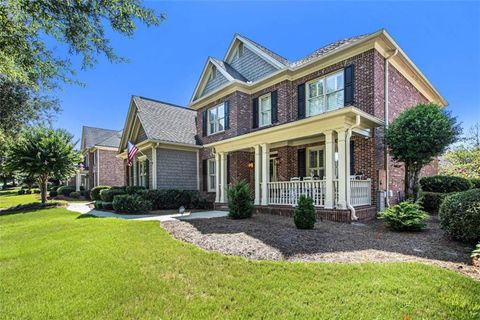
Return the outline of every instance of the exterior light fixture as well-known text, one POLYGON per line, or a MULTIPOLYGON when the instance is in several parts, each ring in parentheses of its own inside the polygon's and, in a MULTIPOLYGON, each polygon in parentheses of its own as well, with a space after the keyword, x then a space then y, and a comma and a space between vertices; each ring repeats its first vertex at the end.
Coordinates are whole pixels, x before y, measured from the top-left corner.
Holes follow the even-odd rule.
POLYGON ((254 167, 254 162, 253 161, 249 161, 247 166, 249 169, 253 169, 254 167))

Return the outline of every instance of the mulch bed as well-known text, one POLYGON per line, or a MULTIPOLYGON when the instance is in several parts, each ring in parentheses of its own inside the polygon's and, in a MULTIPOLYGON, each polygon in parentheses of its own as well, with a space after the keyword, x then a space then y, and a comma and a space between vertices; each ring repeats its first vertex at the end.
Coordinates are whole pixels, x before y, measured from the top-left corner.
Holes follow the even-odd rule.
POLYGON ((327 221, 317 222, 314 230, 300 230, 296 229, 291 218, 261 214, 245 220, 234 220, 227 218, 202 219, 186 221, 168 221, 160 223, 173 237, 196 245, 204 249, 257 260, 282 260, 316 262, 356 263, 365 262, 422 262, 450 269, 480 280, 480 270, 471 265, 470 254, 472 247, 448 239, 440 228, 438 220, 435 216, 428 221, 426 230, 419 232, 392 232, 386 229, 382 221, 346 224, 327 221))

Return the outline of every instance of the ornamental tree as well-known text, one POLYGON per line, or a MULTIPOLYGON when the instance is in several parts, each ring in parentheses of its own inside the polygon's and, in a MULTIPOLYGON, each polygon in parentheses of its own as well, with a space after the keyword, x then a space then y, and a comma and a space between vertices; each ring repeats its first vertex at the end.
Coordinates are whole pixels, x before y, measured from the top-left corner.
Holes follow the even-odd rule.
POLYGON ((8 168, 13 171, 17 171, 24 175, 35 177, 38 181, 41 192, 41 200, 44 204, 47 199, 47 183, 50 178, 54 178, 63 179, 75 173, 78 164, 81 160, 78 151, 74 150, 73 135, 65 130, 48 128, 39 126, 35 127, 31 127, 21 134, 16 142, 10 146, 6 160, 8 168))
POLYGON ((418 195, 418 183, 420 171, 423 167, 445 151, 448 145, 456 141, 461 131, 456 119, 437 105, 432 103, 426 104, 419 104, 402 112, 387 128, 385 138, 389 148, 389 152, 395 161, 402 162, 405 168, 405 178, 404 185, 406 197, 409 198, 417 199, 418 195))

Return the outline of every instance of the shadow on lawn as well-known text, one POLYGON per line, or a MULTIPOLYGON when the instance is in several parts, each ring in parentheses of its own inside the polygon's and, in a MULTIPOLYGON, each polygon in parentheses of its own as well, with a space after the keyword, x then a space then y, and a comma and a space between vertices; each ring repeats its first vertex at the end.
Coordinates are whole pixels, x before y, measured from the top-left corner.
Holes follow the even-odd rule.
POLYGON ((427 228, 420 232, 393 232, 386 229, 383 222, 378 220, 364 223, 345 224, 327 221, 317 222, 314 230, 300 230, 296 229, 291 218, 267 215, 254 215, 251 219, 235 220, 224 218, 220 218, 185 221, 193 226, 204 235, 227 234, 236 234, 243 233, 281 252, 285 259, 297 255, 310 255, 340 252, 352 252, 364 250, 377 250, 387 252, 445 261, 470 263, 469 254, 471 250, 469 246, 449 240, 441 229, 437 217, 432 217, 427 223, 427 228))

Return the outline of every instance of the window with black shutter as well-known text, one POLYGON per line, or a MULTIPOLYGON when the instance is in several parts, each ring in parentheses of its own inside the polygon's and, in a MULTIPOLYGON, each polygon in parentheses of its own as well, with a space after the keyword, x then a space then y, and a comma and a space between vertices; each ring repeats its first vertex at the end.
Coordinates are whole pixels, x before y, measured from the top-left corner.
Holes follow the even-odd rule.
POLYGON ((297 111, 298 115, 297 116, 298 119, 302 119, 305 118, 305 83, 298 85, 297 90, 297 103, 298 101, 297 111))
POLYGON ((272 124, 278 122, 278 96, 277 91, 273 91, 271 94, 271 122, 272 124))
POLYGON ((206 136, 207 135, 208 117, 207 110, 204 110, 202 113, 202 136, 206 136))
POLYGON ((354 65, 350 65, 344 68, 344 104, 345 106, 353 104, 354 100, 354 65))
POLYGON ((306 149, 304 148, 302 149, 298 149, 297 152, 297 160, 298 176, 301 177, 305 177, 306 175, 306 149))
POLYGON ((258 128, 259 119, 258 104, 258 98, 254 98, 253 100, 252 98, 252 128, 258 128))
POLYGON ((225 129, 229 129, 230 127, 230 116, 229 118, 230 112, 230 105, 228 100, 224 102, 224 113, 225 129))
POLYGON ((206 159, 202 161, 202 179, 203 191, 208 192, 208 180, 207 176, 208 166, 207 160, 206 159))

